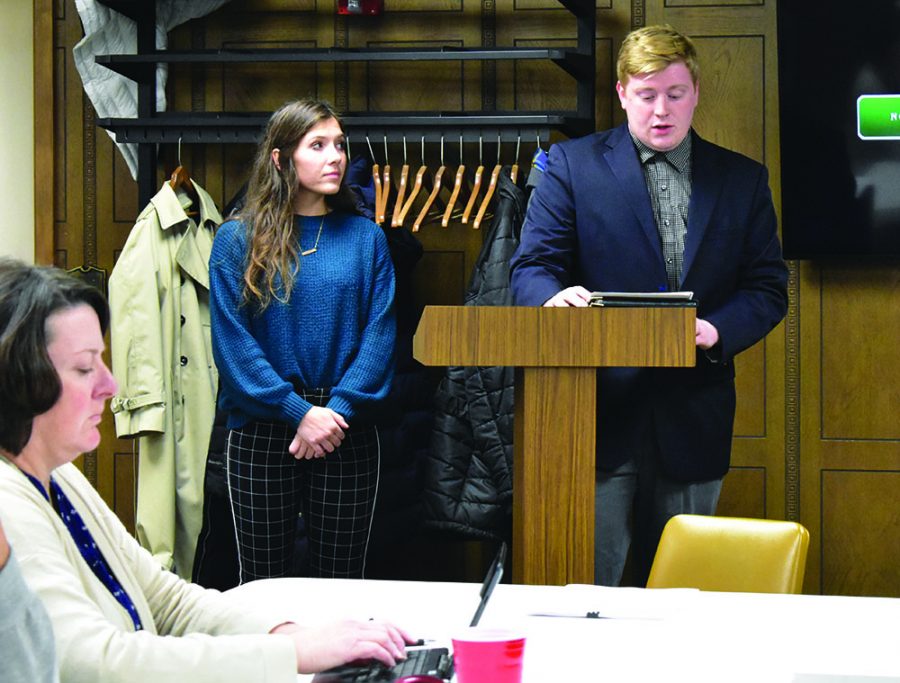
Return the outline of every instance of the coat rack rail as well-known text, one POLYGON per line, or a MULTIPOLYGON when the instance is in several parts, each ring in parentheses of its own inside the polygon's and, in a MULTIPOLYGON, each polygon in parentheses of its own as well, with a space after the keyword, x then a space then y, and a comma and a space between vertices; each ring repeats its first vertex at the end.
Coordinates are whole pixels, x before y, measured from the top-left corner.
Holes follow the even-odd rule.
MULTIPOLYGON (((551 130, 561 131, 571 137, 591 132, 592 123, 571 113, 485 112, 471 112, 463 114, 417 113, 384 116, 347 114, 342 117, 351 140, 362 140, 366 134, 373 139, 385 139, 389 142, 400 142, 403 138, 414 139, 423 138, 429 142, 462 137, 465 142, 475 142, 481 139, 492 141, 512 142, 521 137, 533 137, 537 134, 548 140, 551 130)), ((110 118, 98 119, 98 125, 115 133, 117 141, 142 144, 151 143, 238 143, 254 143, 258 140, 268 118, 267 114, 227 115, 204 114, 200 115, 161 113, 153 117, 116 119, 110 118)))

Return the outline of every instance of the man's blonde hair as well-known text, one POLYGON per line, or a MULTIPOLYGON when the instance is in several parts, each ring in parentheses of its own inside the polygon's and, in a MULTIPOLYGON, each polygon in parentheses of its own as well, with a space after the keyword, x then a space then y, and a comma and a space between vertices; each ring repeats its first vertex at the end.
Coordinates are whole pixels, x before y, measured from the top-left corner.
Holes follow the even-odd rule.
POLYGON ((699 81, 699 64, 695 47, 691 39, 675 30, 672 26, 665 24, 644 27, 630 32, 622 43, 617 59, 617 78, 624 87, 632 76, 652 74, 661 71, 673 63, 683 62, 689 71, 694 85, 699 81))

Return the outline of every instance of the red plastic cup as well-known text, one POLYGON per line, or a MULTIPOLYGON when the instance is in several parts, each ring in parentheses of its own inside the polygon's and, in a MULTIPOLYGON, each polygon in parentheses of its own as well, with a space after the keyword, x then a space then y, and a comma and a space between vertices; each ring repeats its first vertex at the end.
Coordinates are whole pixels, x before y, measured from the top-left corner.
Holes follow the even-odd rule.
POLYGON ((473 627, 452 637, 454 666, 458 683, 521 683, 522 675, 525 641, 525 636, 519 631, 473 627))

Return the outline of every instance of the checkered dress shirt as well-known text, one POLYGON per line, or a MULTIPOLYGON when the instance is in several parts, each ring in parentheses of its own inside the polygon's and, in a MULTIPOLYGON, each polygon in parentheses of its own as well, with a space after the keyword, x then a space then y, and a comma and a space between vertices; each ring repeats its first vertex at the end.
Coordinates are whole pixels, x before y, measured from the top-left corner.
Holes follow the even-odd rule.
POLYGON ((688 210, 692 186, 691 179, 691 137, 690 132, 678 146, 667 152, 656 152, 632 135, 642 166, 658 230, 665 263, 669 290, 674 291, 680 289, 682 276, 684 244, 687 230, 688 210))

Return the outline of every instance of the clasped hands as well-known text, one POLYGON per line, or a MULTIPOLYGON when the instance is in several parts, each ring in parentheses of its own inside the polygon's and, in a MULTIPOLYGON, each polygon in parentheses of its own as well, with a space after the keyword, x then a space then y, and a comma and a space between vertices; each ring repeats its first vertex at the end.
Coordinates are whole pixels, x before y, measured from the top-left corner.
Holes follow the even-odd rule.
POLYGON ((289 453, 296 459, 310 459, 323 457, 339 447, 349 426, 343 416, 326 407, 313 406, 306 414, 298 425, 296 433, 289 447, 289 453))
MULTIPOLYGON (((542 306, 551 307, 585 307, 589 306, 591 294, 587 289, 581 286, 573 286, 562 290, 546 301, 542 306)), ((719 333, 715 326, 705 320, 697 318, 695 326, 695 345, 702 350, 707 350, 714 346, 719 340, 719 333)))

